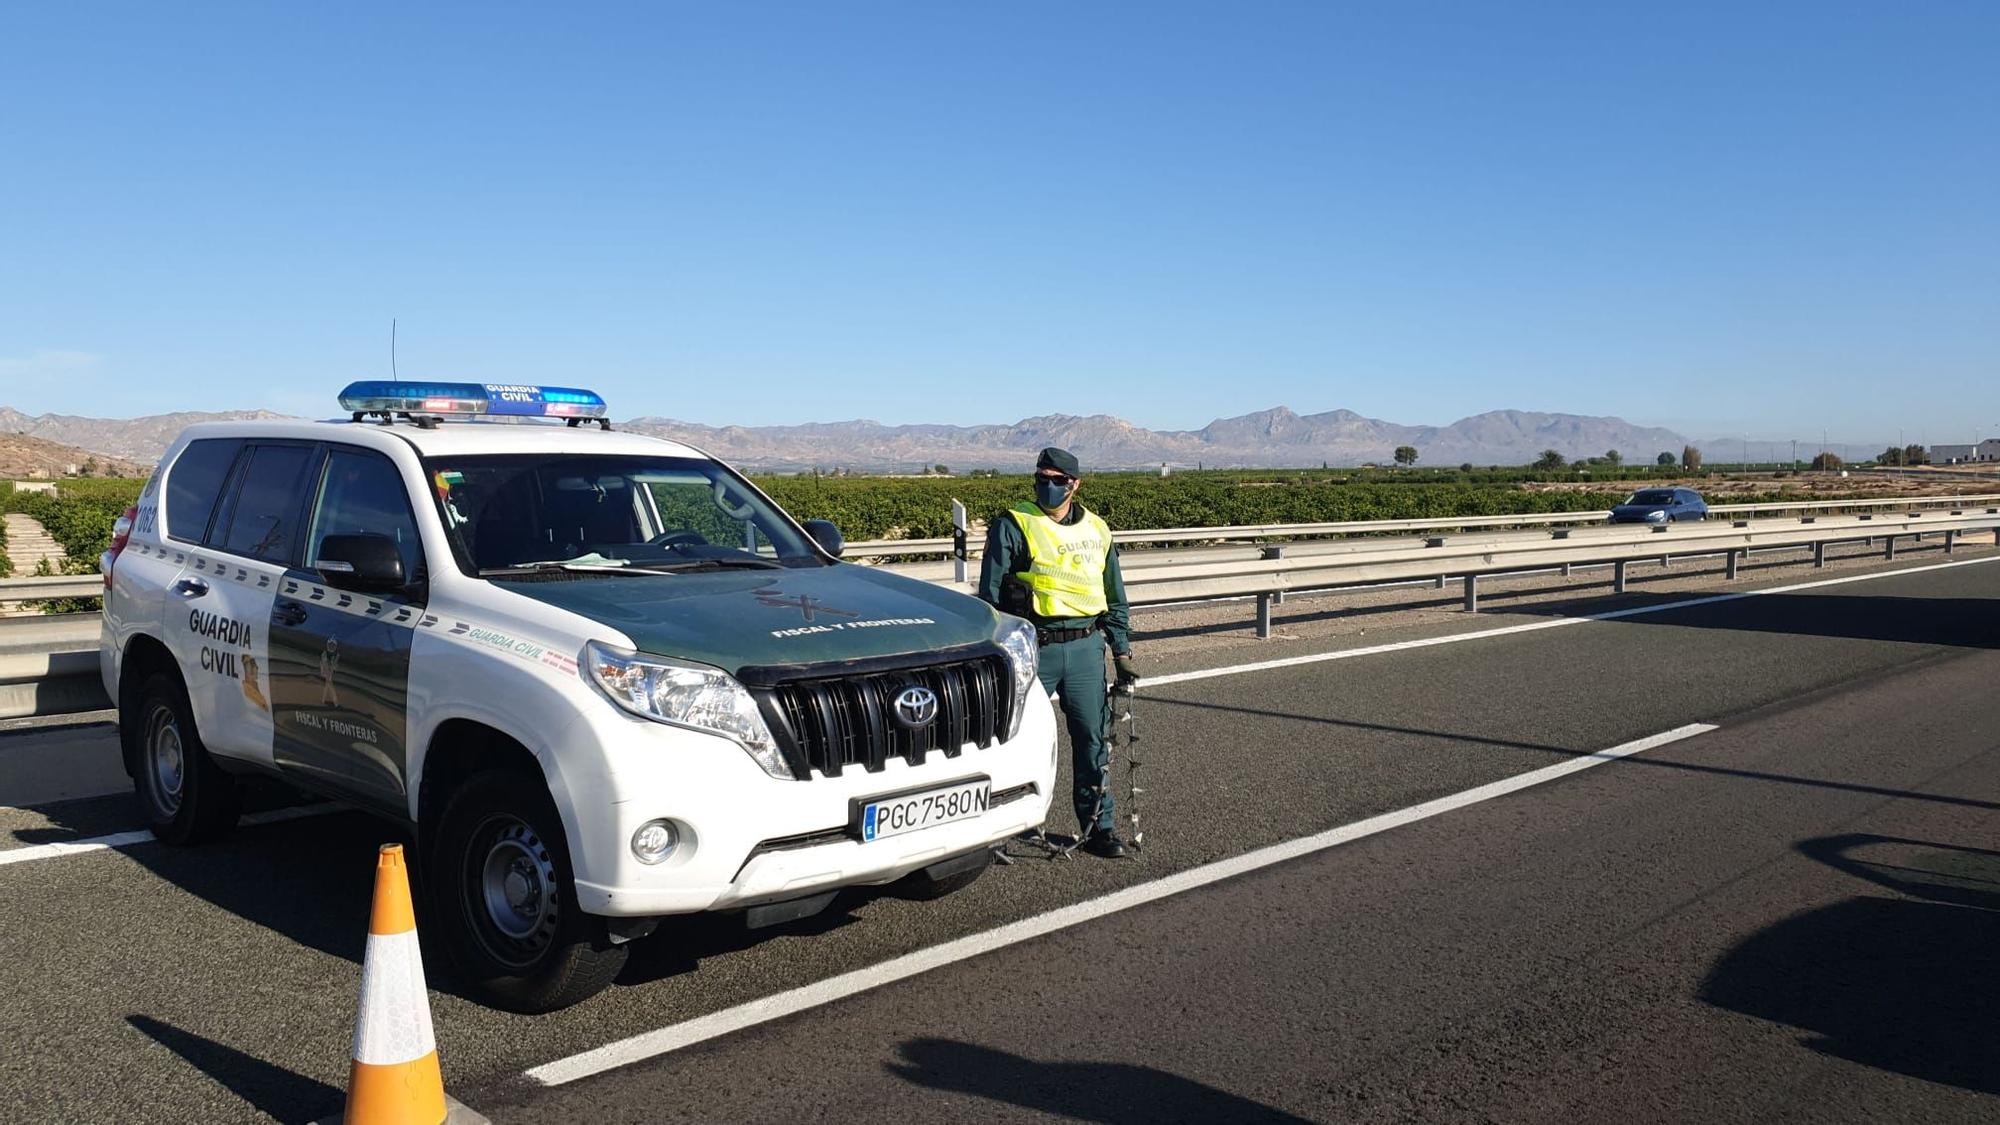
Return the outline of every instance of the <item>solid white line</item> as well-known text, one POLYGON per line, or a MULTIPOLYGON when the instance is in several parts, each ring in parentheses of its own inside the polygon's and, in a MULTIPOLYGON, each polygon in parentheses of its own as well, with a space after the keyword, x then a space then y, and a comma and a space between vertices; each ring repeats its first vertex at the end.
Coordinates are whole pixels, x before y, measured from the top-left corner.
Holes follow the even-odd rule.
POLYGON ((1574 773, 1717 729, 1714 725, 1695 723, 1323 832, 1273 845, 898 957, 891 960, 612 1043, 529 1069, 525 1076, 546 1086, 560 1085, 659 1056, 704 1041, 813 1008, 925 972, 1125 910, 1535 786, 1574 773))
MULTIPOLYGON (((0 866, 122 848, 157 841, 150 830, 136 830, 94 837, 0 850, 0 866)), ((246 815, 239 822, 246 826, 270 824, 340 811, 343 806, 327 803, 307 806, 295 806, 246 815)))
POLYGON ((1662 604, 1642 606, 1571 617, 1556 618, 1489 629, 1207 669, 1144 677, 1143 686, 1153 688, 1184 682, 1361 657, 1577 625, 1585 623, 1656 614, 1693 607, 1947 569, 2000 562, 2000 558, 1990 557, 1798 583, 1755 590, 1695 597, 1662 604))

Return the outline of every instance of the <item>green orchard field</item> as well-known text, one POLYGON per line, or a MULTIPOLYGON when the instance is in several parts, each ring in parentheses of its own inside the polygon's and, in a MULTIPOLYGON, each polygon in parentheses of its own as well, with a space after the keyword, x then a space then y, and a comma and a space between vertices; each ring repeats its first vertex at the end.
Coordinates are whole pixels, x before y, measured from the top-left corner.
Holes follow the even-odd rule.
MULTIPOLYGON (((1422 518, 1599 509, 1624 498, 1625 490, 1617 486, 1583 491, 1532 491, 1519 484, 1460 483, 1423 477, 1378 481, 1337 474, 1272 475, 1203 472, 1161 477, 1150 474, 1086 475, 1078 497, 1116 529, 1126 529, 1422 518)), ((756 482, 798 519, 831 519, 849 539, 933 538, 951 535, 950 500, 962 500, 972 520, 988 520, 1033 494, 1028 476, 981 478, 767 477, 756 482)))
MULTIPOLYGON (((1087 474, 1079 496, 1116 529, 1129 529, 1484 516, 1603 509, 1623 499, 1632 488, 1652 480, 1686 479, 1685 470, 1651 466, 1594 466, 1587 472, 1530 468, 1180 471, 1164 478, 1152 473, 1087 474)), ((939 538, 951 535, 950 502, 963 500, 973 521, 985 521, 1032 495, 1028 475, 881 477, 798 474, 752 478, 797 519, 831 519, 849 540, 939 538)), ((87 572, 108 544, 112 522, 136 499, 143 480, 87 478, 59 481, 53 494, 23 491, 0 484, 0 509, 24 513, 39 521, 65 549, 71 572, 87 572)), ((1806 494, 1788 481, 1734 482, 1728 502, 1794 500, 1806 494)), ((1822 500, 1843 494, 1814 492, 1822 500)))

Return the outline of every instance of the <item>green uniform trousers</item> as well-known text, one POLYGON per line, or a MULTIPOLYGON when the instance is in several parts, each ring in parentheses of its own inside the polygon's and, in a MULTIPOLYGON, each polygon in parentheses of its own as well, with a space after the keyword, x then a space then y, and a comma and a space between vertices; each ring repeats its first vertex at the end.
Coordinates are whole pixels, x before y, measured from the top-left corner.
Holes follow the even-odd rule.
POLYGON ((1077 640, 1043 645, 1039 651, 1039 678, 1045 692, 1058 695, 1071 742, 1075 809, 1082 834, 1110 830, 1114 827, 1113 804, 1109 776, 1109 752, 1106 739, 1109 711, 1105 665, 1106 640, 1101 629, 1077 640))

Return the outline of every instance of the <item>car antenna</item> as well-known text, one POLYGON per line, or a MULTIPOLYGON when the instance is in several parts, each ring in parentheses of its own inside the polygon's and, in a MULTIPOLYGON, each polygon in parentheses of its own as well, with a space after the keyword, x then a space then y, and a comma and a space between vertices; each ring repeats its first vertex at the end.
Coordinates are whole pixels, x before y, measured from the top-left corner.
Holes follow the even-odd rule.
POLYGON ((400 380, 396 364, 396 318, 392 318, 391 350, 392 370, 392 380, 399 382, 400 380))

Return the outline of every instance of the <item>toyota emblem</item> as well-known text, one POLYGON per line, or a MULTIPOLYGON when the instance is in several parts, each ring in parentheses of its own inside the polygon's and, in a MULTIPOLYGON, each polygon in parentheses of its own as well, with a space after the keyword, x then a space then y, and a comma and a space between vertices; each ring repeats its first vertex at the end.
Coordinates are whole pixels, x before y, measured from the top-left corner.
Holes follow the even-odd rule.
POLYGON ((898 724, 906 729, 915 730, 928 725, 935 719, 938 709, 938 700, 936 694, 926 687, 912 685, 903 689, 896 695, 893 705, 893 716, 898 724))

